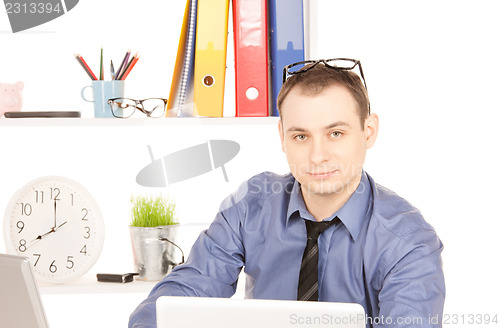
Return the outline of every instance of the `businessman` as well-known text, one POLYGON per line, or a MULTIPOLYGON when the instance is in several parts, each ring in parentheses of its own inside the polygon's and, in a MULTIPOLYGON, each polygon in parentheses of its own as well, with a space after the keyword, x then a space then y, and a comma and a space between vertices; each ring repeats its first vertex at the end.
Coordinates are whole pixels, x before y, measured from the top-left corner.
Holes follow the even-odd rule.
POLYGON ((200 235, 193 247, 186 263, 176 268, 152 290, 148 298, 140 304, 130 317, 129 327, 155 327, 155 300, 162 295, 228 297, 234 294, 241 269, 246 273, 246 298, 360 303, 367 313, 366 327, 441 327, 445 290, 441 258, 443 246, 435 231, 412 205, 391 191, 377 184, 363 168, 367 150, 374 145, 379 130, 379 117, 370 111, 370 105, 360 61, 350 59, 332 59, 291 64, 284 68, 283 84, 277 103, 280 116, 278 127, 282 147, 290 168, 290 174, 282 175, 264 172, 243 183, 237 191, 222 202, 220 209, 210 227, 200 235))

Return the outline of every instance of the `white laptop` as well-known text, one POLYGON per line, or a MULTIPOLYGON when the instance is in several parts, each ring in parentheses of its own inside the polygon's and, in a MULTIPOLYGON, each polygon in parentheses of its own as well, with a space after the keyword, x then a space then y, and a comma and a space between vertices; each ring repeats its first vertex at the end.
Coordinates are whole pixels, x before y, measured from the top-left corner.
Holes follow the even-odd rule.
POLYGON ((38 291, 32 272, 30 264, 26 257, 2 254, 0 254, 0 326, 11 328, 48 328, 47 322, 38 291))
POLYGON ((157 315, 157 328, 194 328, 198 327, 217 328, 269 328, 308 327, 341 328, 365 328, 365 313, 362 305, 350 303, 314 302, 243 299, 208 298, 192 297, 165 296, 158 298, 156 303, 157 315))

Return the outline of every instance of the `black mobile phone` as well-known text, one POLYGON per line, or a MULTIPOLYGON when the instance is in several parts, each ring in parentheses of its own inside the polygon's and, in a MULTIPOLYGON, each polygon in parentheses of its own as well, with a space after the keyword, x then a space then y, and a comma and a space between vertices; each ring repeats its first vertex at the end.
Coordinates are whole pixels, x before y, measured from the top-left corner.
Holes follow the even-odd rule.
POLYGON ((105 282, 126 283, 131 282, 134 280, 133 276, 138 275, 138 273, 134 273, 116 274, 104 274, 101 273, 97 274, 97 280, 100 282, 105 282))
POLYGON ((27 112, 17 111, 12 111, 10 112, 5 112, 4 114, 5 118, 69 118, 80 118, 82 114, 78 111, 31 111, 27 112))

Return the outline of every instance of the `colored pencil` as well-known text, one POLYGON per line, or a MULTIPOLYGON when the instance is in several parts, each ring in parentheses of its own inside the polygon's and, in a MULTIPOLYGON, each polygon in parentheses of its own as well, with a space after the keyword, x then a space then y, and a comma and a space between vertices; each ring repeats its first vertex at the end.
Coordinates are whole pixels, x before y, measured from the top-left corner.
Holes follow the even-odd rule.
POLYGON ((104 76, 103 59, 103 48, 101 47, 100 64, 100 75, 99 80, 104 80, 104 76))
POLYGON ((83 68, 87 73, 92 80, 97 80, 97 78, 87 64, 81 55, 77 54, 75 54, 75 56, 76 60, 80 63, 83 68))
POLYGON ((117 71, 115 76, 115 80, 117 80, 125 66, 127 65, 129 56, 131 51, 129 50, 128 50, 119 67, 118 71, 117 71))
POLYGON ((132 63, 138 55, 138 53, 136 53, 130 60, 125 68, 123 69, 121 74, 117 78, 117 80, 122 80, 125 74, 129 69, 132 63))
POLYGON ((113 62, 111 59, 110 68, 111 79, 114 79, 115 77, 115 72, 113 62))
POLYGON ((123 75, 121 79, 121 80, 125 80, 125 79, 129 74, 130 72, 133 68, 139 59, 140 57, 141 56, 137 56, 133 61, 126 72, 123 75))

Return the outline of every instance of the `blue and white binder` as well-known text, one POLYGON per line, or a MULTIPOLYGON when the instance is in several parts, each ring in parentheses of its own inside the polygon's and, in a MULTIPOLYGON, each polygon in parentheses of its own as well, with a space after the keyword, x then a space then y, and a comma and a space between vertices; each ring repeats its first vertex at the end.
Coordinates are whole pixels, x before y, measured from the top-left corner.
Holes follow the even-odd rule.
POLYGON ((270 34, 271 74, 272 116, 279 116, 276 104, 277 98, 282 85, 282 72, 285 65, 304 60, 304 5, 303 0, 269 0, 270 34))

